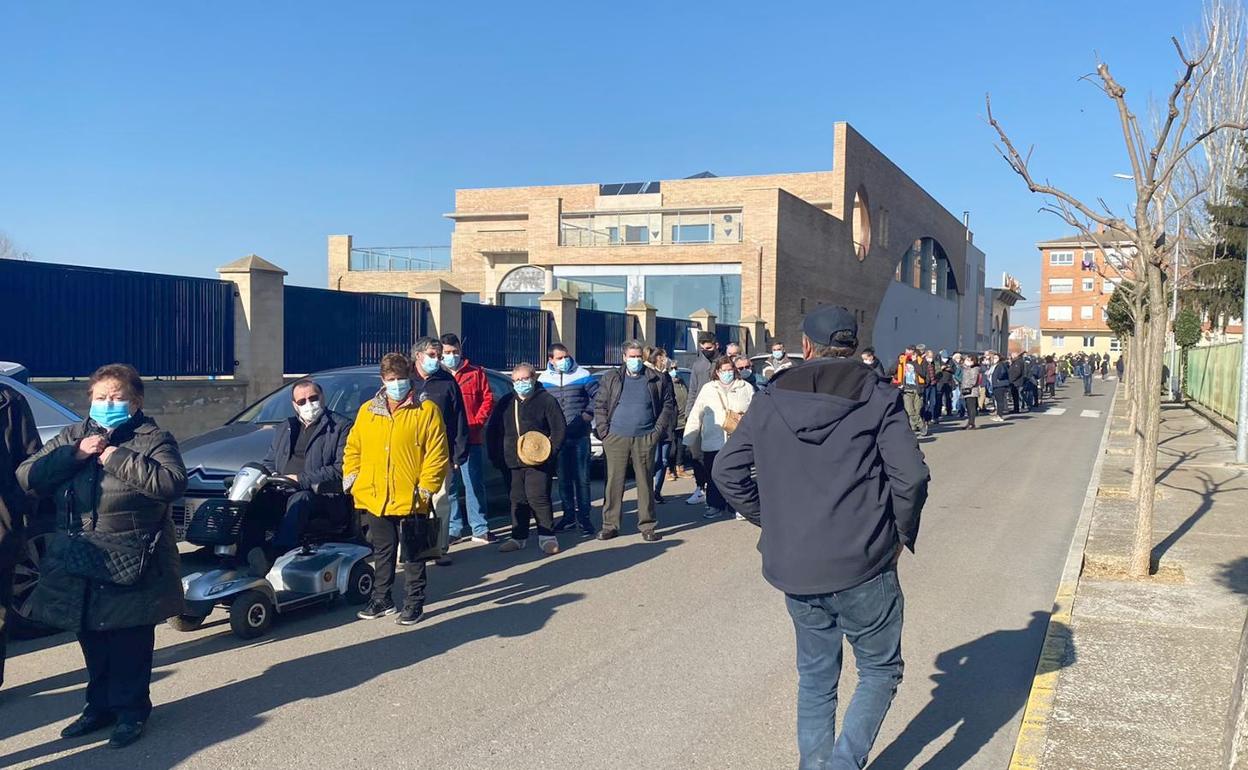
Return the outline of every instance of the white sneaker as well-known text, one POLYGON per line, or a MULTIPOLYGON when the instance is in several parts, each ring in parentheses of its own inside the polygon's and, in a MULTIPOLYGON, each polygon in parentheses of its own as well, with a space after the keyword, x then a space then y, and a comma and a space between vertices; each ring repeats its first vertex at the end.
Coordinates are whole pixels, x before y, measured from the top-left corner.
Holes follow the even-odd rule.
POLYGON ((735 514, 735 519, 741 521, 746 521, 747 519, 739 512, 734 512, 735 514))
POLYGON ((552 555, 559 552, 559 545, 556 536, 538 536, 538 543, 540 550, 547 555, 552 555))
POLYGON ((1005 422, 1005 420, 1002 416, 998 415, 994 415, 992 419, 996 422, 1005 422))
POLYGON ((705 492, 699 487, 686 501, 686 505, 697 505, 705 503, 705 492))
POLYGON ((509 538, 500 546, 498 550, 505 553, 518 551, 523 549, 527 544, 527 539, 519 540, 509 538))

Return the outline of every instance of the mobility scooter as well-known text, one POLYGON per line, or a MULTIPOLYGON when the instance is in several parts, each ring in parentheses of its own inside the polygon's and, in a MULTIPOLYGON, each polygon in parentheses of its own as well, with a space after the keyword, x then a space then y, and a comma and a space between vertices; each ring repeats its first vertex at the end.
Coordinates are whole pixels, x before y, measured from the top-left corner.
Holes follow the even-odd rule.
POLYGON ((278 557, 265 576, 254 575, 240 556, 244 549, 262 542, 265 531, 277 525, 285 510, 286 499, 298 488, 288 478, 269 474, 259 463, 245 464, 230 483, 226 499, 208 499, 194 512, 185 539, 195 545, 210 546, 222 562, 217 568, 184 576, 185 613, 168 621, 176 630, 187 631, 198 629, 215 606, 228 608, 232 631, 239 637, 250 640, 265 634, 277 614, 320 603, 330 604, 340 595, 350 604, 363 604, 371 597, 375 574, 368 560, 372 550, 359 542, 357 521, 348 495, 331 496, 329 521, 313 516, 303 537, 303 545, 278 557))

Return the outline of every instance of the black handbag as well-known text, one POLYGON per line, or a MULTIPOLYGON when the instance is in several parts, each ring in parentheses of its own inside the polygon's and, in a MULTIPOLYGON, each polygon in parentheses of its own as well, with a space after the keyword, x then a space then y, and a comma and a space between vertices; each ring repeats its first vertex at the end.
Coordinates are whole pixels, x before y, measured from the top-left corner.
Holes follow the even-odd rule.
MULTIPOLYGON (((76 498, 71 487, 67 494, 67 531, 52 539, 49 544, 48 556, 60 563, 67 573, 98 583, 106 583, 122 586, 133 586, 138 582, 152 561, 163 529, 164 520, 148 533, 109 533, 96 531, 99 515, 94 499, 91 514, 91 530, 83 529, 74 510, 76 498)), ((92 479, 93 490, 98 484, 98 467, 92 479)))
POLYGON ((442 556, 441 534, 442 530, 442 519, 435 515, 418 515, 403 517, 400 522, 400 560, 403 564, 420 562, 431 559, 436 559, 442 556))

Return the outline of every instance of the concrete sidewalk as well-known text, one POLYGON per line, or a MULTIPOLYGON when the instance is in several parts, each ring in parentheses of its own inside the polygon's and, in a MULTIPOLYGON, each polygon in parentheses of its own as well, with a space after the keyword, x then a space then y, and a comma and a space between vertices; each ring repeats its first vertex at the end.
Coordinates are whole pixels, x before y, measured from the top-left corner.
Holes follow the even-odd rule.
POLYGON ((1065 623, 1050 629, 1048 665, 1041 661, 1026 719, 1031 742, 1020 740, 1012 768, 1181 768, 1206 769, 1224 766, 1223 739, 1239 662, 1240 637, 1248 610, 1248 472, 1234 465, 1234 442, 1201 417, 1184 407, 1164 407, 1159 454, 1159 495, 1154 517, 1154 555, 1159 573, 1146 582, 1123 579, 1134 530, 1134 502, 1123 495, 1130 483, 1132 441, 1126 433, 1126 393, 1118 393, 1083 552, 1082 568, 1065 623))

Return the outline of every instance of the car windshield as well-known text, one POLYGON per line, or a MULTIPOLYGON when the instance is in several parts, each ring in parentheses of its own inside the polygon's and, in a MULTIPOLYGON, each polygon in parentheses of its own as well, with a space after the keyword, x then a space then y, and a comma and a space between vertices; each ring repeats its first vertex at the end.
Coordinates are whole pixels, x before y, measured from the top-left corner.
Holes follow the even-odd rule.
MULTIPOLYGON (((377 374, 370 372, 340 372, 320 375, 313 377, 324 391, 326 408, 353 418, 362 404, 373 397, 380 388, 380 382, 377 374)), ((291 399, 292 383, 247 408, 233 422, 259 424, 280 422, 295 415, 291 399)))
POLYGON ((0 377, 0 382, 13 388, 23 395, 30 407, 37 426, 56 426, 76 422, 81 419, 71 411, 37 389, 17 382, 7 377, 0 377))

